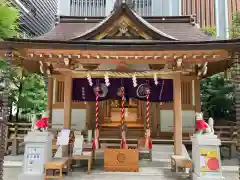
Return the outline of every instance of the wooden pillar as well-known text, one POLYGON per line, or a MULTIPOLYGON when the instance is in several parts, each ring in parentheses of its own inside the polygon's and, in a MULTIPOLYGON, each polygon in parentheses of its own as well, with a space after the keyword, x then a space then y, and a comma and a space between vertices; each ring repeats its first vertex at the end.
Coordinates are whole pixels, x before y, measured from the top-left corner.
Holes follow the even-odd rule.
POLYGON ((140 100, 137 100, 137 123, 140 123, 141 125, 141 106, 140 108, 141 105, 140 100))
POLYGON ((107 116, 108 122, 111 122, 111 100, 107 100, 107 110, 108 108, 107 112, 107 116))
POLYGON ((86 113, 85 128, 86 132, 87 130, 91 130, 91 123, 90 118, 91 120, 91 115, 90 102, 86 102, 86 113))
POLYGON ((104 104, 105 102, 104 101, 100 101, 99 104, 99 122, 98 122, 100 126, 102 125, 105 117, 105 112, 104 114, 105 109, 104 108, 104 104))
POLYGON ((197 112, 201 112, 201 100, 200 93, 201 95, 200 90, 200 81, 199 79, 195 79, 194 82, 194 89, 195 95, 194 93, 195 107, 195 111, 197 112))
POLYGON ((173 80, 174 87, 173 85, 174 91, 174 101, 173 105, 174 111, 174 155, 182 155, 182 111, 181 94, 181 76, 179 72, 178 74, 176 74, 173 80))
MULTIPOLYGON (((141 117, 140 121, 143 125, 145 121, 145 112, 144 111, 146 107, 144 107, 144 101, 140 101, 140 107, 141 117)), ((145 128, 145 125, 144 126, 145 128)))
MULTIPOLYGON (((106 116, 107 118, 108 112, 108 100, 107 100, 103 101, 104 117, 105 118, 106 116)), ((104 120, 105 120, 106 119, 104 119, 104 120)))
POLYGON ((151 114, 153 115, 152 122, 152 137, 156 137, 157 135, 158 127, 160 116, 160 104, 157 102, 152 102, 151 114))
POLYGON ((50 126, 48 127, 51 127, 52 123, 52 115, 53 99, 53 92, 54 94, 53 89, 53 83, 54 81, 52 76, 49 76, 48 79, 48 104, 47 108, 48 112, 48 116, 49 120, 48 119, 50 126))
POLYGON ((137 121, 139 121, 139 111, 140 113, 139 108, 139 100, 137 100, 137 121))
POLYGON ((70 129, 71 127, 71 122, 72 106, 71 108, 72 104, 72 77, 69 75, 65 75, 64 78, 64 128, 70 129))
POLYGON ((86 129, 89 130, 93 130, 95 127, 95 113, 96 115, 95 110, 95 102, 87 102, 86 107, 86 125, 87 125, 86 129))
POLYGON ((141 109, 142 112, 142 120, 141 121, 144 125, 144 129, 146 129, 146 101, 143 101, 141 102, 142 106, 141 104, 142 110, 141 109))

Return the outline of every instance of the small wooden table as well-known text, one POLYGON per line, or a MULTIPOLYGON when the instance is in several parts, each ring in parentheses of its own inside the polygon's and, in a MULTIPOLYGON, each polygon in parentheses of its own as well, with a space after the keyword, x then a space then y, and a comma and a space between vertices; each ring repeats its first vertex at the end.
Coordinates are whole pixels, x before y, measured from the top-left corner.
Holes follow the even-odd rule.
POLYGON ((56 158, 46 164, 44 165, 44 169, 45 173, 44 176, 44 180, 47 180, 49 178, 59 178, 57 179, 62 180, 62 172, 63 168, 67 166, 67 170, 69 168, 68 165, 68 158, 56 158), (47 170, 59 170, 59 174, 58 176, 53 174, 54 175, 49 175, 47 174, 47 170))
POLYGON ((70 170, 72 165, 72 160, 87 160, 88 162, 88 174, 92 173, 91 172, 91 170, 93 159, 93 152, 92 152, 88 155, 81 155, 73 156, 69 157, 69 164, 70 170))
POLYGON ((179 168, 186 170, 184 169, 188 168, 191 170, 189 171, 191 174, 192 168, 192 164, 191 160, 183 156, 176 155, 172 155, 174 156, 171 156, 171 166, 172 170, 176 172, 177 173, 179 172, 179 168))

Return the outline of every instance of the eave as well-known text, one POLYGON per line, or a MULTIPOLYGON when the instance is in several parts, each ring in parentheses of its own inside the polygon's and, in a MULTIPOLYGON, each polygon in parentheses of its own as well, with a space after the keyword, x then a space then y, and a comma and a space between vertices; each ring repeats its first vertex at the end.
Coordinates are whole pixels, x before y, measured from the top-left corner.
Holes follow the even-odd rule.
POLYGON ((6 50, 9 49, 20 49, 24 48, 29 49, 48 49, 83 50, 109 50, 114 49, 114 51, 119 51, 123 50, 134 51, 138 50, 138 51, 173 50, 205 50, 224 49, 230 51, 234 51, 240 47, 240 39, 225 40, 203 41, 170 41, 148 40, 140 40, 136 41, 130 40, 131 41, 125 40, 120 40, 116 41, 112 40, 83 40, 75 42, 73 41, 63 41, 41 40, 17 39, 5 39, 5 41, 0 41, 0 49, 6 50))

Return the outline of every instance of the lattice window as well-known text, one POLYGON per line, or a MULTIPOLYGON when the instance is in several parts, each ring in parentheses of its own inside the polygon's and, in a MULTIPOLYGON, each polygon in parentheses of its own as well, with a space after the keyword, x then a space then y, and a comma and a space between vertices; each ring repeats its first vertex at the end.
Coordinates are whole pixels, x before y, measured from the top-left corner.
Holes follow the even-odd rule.
POLYGON ((191 105, 192 103, 192 82, 188 81, 189 82, 182 82, 181 85, 181 92, 182 104, 187 105, 191 105))
POLYGON ((106 0, 71 0, 70 3, 70 15, 73 16, 105 16, 106 0))
POLYGON ((57 103, 62 102, 64 102, 64 81, 57 81, 56 88, 56 101, 57 103))

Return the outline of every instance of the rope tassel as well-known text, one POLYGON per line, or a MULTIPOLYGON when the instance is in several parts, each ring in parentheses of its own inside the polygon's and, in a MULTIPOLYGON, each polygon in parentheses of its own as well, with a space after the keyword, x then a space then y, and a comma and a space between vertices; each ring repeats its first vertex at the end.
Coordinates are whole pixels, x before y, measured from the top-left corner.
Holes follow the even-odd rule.
POLYGON ((121 145, 120 145, 122 149, 127 149, 126 135, 124 127, 125 113, 125 106, 124 108, 125 104, 124 105, 125 101, 125 92, 124 87, 121 87, 121 135, 122 139, 121 141, 121 145))
POLYGON ((152 142, 151 138, 150 125, 150 103, 149 99, 150 95, 150 90, 148 87, 146 90, 146 101, 147 99, 146 106, 146 126, 147 124, 145 139, 145 147, 149 149, 150 151, 152 148, 152 142))
POLYGON ((94 134, 93 147, 94 150, 99 149, 99 123, 98 125, 99 121, 99 94, 100 88, 98 87, 96 87, 96 123, 95 130, 94 134))

